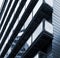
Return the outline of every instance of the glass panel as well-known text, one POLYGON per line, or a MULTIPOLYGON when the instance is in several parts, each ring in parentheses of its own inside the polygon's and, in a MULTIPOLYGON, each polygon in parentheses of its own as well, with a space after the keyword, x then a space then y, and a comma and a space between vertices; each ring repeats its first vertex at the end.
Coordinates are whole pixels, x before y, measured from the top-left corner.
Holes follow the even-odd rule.
POLYGON ((26 42, 23 47, 21 49, 17 54, 15 58, 21 57, 25 52, 28 48, 28 44, 26 42))
POLYGON ((23 36, 21 35, 25 32, 19 32, 17 36, 23 36))
MULTIPOLYGON (((0 23, 1 25, 1 21, 0 19, 0 23)), ((1 30, 0 32, 1 34, 1 30)))
POLYGON ((34 58, 39 58, 39 54, 37 53, 34 58))
MULTIPOLYGON (((25 31, 23 31, 19 33, 15 39, 12 44, 8 50, 8 51, 5 56, 5 58, 8 57, 8 56, 11 52, 14 47, 18 41, 20 37, 24 32, 25 31)), ((26 43, 22 48, 21 51, 25 45, 26 50, 28 46, 26 43)), ((19 53, 21 53, 20 50, 19 53)), ((20 56, 21 56, 21 55, 20 54, 20 56)), ((18 56, 17 55, 17 57, 18 57, 18 56)))
POLYGON ((43 22, 40 23, 40 24, 33 34, 33 42, 37 37, 42 31, 43 29, 43 22))
POLYGON ((0 13, 1 11, 1 10, 3 6, 5 0, 0 0, 0 13))
MULTIPOLYGON (((16 22, 14 26, 18 24, 25 11, 25 4, 24 6, 16 22)), ((24 25, 21 29, 21 30, 26 28, 24 27, 24 25)))
MULTIPOLYGON (((27 20, 23 26, 21 30, 26 28, 31 20, 31 13, 27 20)), ((27 8, 31 0, 27 0, 27 1, 25 5, 25 10, 27 8)))
MULTIPOLYGON (((43 1, 41 0, 39 0, 37 4, 29 16, 23 27, 25 26, 26 29, 27 27, 36 13, 41 5, 43 1)), ((28 4, 28 0, 26 6, 26 8, 28 4)), ((29 1, 30 3, 30 0, 29 1)))
POLYGON ((45 30, 52 34, 53 34, 53 28, 52 24, 45 20, 45 30))
POLYGON ((52 8, 53 6, 53 0, 45 0, 45 2, 51 6, 52 8))
POLYGON ((44 0, 39 0, 35 7, 33 11, 33 17, 35 15, 41 5, 43 1, 44 0))
POLYGON ((53 51, 51 54, 47 55, 47 58, 53 58, 53 51))
POLYGON ((31 44, 31 36, 27 41, 28 46, 32 45, 31 44))
POLYGON ((31 0, 27 0, 26 4, 26 8, 28 6, 31 0))
POLYGON ((43 28, 42 25, 43 27, 43 23, 42 21, 36 30, 33 34, 34 35, 31 35, 29 39, 28 39, 26 43, 28 44, 28 47, 30 47, 30 46, 34 41, 41 32, 42 32, 43 28))
POLYGON ((10 53, 12 49, 11 47, 10 47, 7 53, 6 53, 4 58, 7 58, 10 53))
POLYGON ((43 22, 41 22, 37 29, 35 31, 32 36, 29 36, 31 37, 27 40, 26 44, 27 43, 30 48, 30 45, 34 42, 38 35, 42 32, 43 28, 42 25, 43 27, 43 22))
POLYGON ((25 23, 25 28, 27 28, 27 27, 31 21, 32 19, 32 11, 26 22, 25 23))

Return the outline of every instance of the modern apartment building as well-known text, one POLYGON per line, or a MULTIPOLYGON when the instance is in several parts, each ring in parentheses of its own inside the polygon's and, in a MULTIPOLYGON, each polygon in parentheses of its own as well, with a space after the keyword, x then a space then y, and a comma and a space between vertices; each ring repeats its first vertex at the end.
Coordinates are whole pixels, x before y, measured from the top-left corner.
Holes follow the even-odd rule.
POLYGON ((51 41, 53 40, 54 41, 56 35, 55 31, 57 30, 55 30, 56 28, 54 24, 55 24, 54 13, 55 13, 56 15, 55 9, 55 5, 52 4, 54 3, 58 3, 54 1, 54 2, 51 0, 7 0, 5 7, 5 8, 3 6, 2 10, 4 8, 4 11, 1 12, 3 12, 1 16, 0 33, 0 58, 53 58, 52 56, 56 53, 53 53, 55 48, 54 49, 55 45, 54 47, 55 44, 51 41), (53 11, 54 8, 54 12, 53 11), (53 36, 54 34, 54 38, 53 36), (53 45, 53 49, 52 47, 53 45))

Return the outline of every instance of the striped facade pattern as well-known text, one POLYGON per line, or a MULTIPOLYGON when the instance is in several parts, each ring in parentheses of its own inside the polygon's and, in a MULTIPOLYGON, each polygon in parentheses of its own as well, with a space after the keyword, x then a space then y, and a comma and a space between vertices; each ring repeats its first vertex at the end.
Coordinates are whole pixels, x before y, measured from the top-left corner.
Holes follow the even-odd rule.
POLYGON ((35 55, 41 51, 45 54, 46 54, 45 58, 46 56, 47 58, 47 54, 50 52, 51 48, 50 50, 51 46, 53 37, 52 32, 49 32, 52 30, 48 31, 50 30, 46 27, 50 26, 51 28, 52 24, 52 14, 53 10, 51 6, 44 2, 42 1, 44 0, 7 0, 7 2, 5 6, 4 11, 2 9, 2 13, 3 11, 0 21, 1 19, 0 32, 0 58, 14 58, 16 55, 16 58, 21 58, 19 57, 25 58, 29 58, 29 57, 31 58, 35 56, 35 55), (28 44, 28 40, 30 44, 29 46, 28 44), (47 22, 48 24, 48 25, 46 24, 47 22), (20 54, 24 53, 23 54, 23 55, 20 54), (44 43, 46 44, 43 44, 44 43), (21 52, 23 53, 20 53, 21 52))

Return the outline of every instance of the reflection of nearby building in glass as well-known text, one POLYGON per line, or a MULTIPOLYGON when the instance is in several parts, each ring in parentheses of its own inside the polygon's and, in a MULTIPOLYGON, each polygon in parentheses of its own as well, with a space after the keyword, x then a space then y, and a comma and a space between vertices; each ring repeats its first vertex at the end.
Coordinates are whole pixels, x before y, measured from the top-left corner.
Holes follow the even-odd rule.
POLYGON ((53 13, 52 6, 47 2, 49 1, 45 0, 43 3, 43 0, 16 0, 10 1, 10 0, 8 1, 12 4, 10 4, 8 13, 4 14, 5 15, 7 16, 3 16, 2 20, 4 19, 3 23, 1 23, 1 28, 0 33, 1 31, 0 40, 0 45, 1 43, 0 48, 0 57, 3 58, 3 57, 12 58, 16 57, 16 58, 20 57, 20 54, 22 58, 31 58, 35 57, 33 58, 39 57, 37 58, 42 57, 47 57, 49 53, 50 56, 50 52, 52 48, 53 31, 52 20, 52 11, 53 13), (23 51, 23 52, 20 50, 25 50, 27 51, 23 51), (22 55, 21 52, 23 53, 22 55), (26 49, 23 49, 24 48, 26 49))
MULTIPOLYGON (((23 54, 27 49, 28 48, 28 44, 25 44, 18 53, 15 58, 21 58, 21 57, 23 54)), ((14 41, 6 54, 4 58, 7 58, 10 53, 11 51, 12 53, 12 49, 13 49, 15 45, 18 40, 14 40, 16 41, 15 42, 14 41)), ((19 37, 15 38, 17 39, 19 37)))
MULTIPOLYGON (((8 51, 5 56, 5 58, 7 58, 7 57, 10 53, 11 51, 12 53, 12 50, 18 41, 21 35, 23 34, 24 30, 21 30, 17 37, 15 39, 8 51)), ((18 53, 15 58, 21 58, 21 57, 23 54, 28 48, 28 44, 25 44, 18 53)))

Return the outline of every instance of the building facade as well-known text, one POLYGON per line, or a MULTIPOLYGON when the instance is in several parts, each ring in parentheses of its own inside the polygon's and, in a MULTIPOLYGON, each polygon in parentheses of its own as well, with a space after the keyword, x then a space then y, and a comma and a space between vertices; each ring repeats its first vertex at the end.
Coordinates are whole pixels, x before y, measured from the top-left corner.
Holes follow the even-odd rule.
POLYGON ((1 18, 0 33, 0 58, 15 58, 13 57, 17 58, 21 58, 19 57, 24 58, 48 58, 53 56, 51 56, 52 54, 52 48, 53 32, 52 17, 53 10, 52 3, 53 5, 52 0, 49 0, 49 3, 48 0, 7 0, 6 9, 4 14, 2 18, 1 18))
POLYGON ((60 1, 58 0, 54 0, 53 3, 54 3, 53 6, 54 6, 53 9, 54 9, 53 16, 53 24, 54 30, 53 28, 54 32, 54 36, 53 45, 52 43, 53 47, 52 45, 53 49, 53 57, 56 58, 60 58, 60 9, 59 11, 60 7, 60 1))

